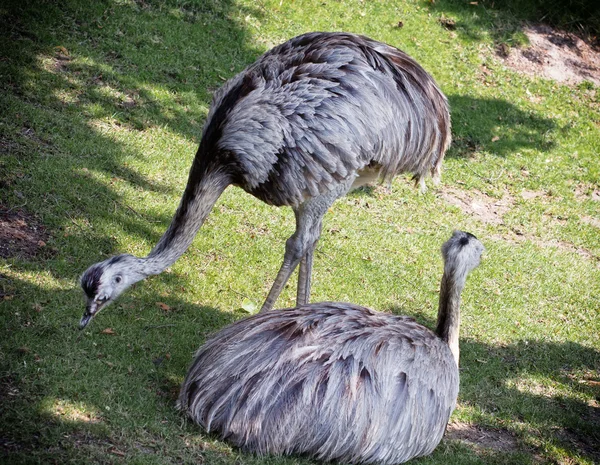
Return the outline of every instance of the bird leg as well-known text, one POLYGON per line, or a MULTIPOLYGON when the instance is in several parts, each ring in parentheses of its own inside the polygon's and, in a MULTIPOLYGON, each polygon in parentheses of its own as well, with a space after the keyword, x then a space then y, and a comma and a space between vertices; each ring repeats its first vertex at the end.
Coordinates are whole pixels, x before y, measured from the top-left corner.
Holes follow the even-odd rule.
POLYGON ((284 260, 273 285, 260 311, 262 313, 271 310, 292 273, 295 269, 305 253, 304 251, 305 247, 302 246, 303 238, 297 229, 296 231, 286 242, 284 260))
POLYGON ((298 265, 302 261, 298 282, 297 295, 297 305, 307 303, 310 295, 312 265, 314 250, 320 237, 322 226, 322 219, 329 208, 337 198, 346 194, 351 188, 354 176, 325 194, 310 198, 299 206, 294 208, 296 219, 296 231, 286 242, 286 246, 283 263, 272 287, 259 313, 271 310, 292 273, 298 265))
POLYGON ((306 253, 300 262, 300 266, 298 278, 298 282, 296 304, 298 306, 308 304, 310 298, 311 280, 313 257, 314 251, 316 247, 316 242, 306 253))
POLYGON ((322 217, 315 226, 312 235, 316 238, 303 257, 300 263, 300 268, 298 277, 298 281, 296 305, 298 306, 308 304, 310 299, 312 273, 314 253, 322 230, 322 217))

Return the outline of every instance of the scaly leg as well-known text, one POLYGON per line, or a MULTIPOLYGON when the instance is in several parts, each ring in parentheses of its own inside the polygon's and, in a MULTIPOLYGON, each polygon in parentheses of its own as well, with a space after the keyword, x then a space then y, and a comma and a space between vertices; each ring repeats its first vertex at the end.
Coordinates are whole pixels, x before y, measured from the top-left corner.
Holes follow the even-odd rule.
POLYGON ((304 247, 302 246, 304 234, 298 230, 286 241, 284 260, 273 285, 260 311, 262 313, 271 310, 292 273, 302 258, 304 247))
POLYGON ((259 313, 271 310, 289 278, 302 259, 303 263, 299 275, 299 282, 297 292, 297 305, 308 302, 310 291, 310 277, 312 269, 313 252, 321 233, 322 219, 329 208, 337 198, 346 194, 351 187, 355 177, 352 177, 325 194, 310 198, 294 210, 296 218, 296 231, 286 242, 284 260, 273 285, 259 313))
POLYGON ((298 278, 298 282, 296 304, 298 306, 309 303, 310 298, 311 282, 312 268, 314 251, 316 247, 316 241, 315 244, 309 249, 301 260, 298 278))

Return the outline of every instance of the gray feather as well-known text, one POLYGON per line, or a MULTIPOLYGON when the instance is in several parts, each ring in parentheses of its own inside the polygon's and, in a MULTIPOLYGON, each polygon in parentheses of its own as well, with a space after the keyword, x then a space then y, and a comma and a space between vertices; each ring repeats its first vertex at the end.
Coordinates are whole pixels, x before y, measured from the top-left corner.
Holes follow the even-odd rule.
POLYGON ((352 304, 320 303, 297 308, 263 313, 234 324, 206 343, 197 354, 181 393, 179 406, 208 431, 218 431, 225 438, 241 448, 261 454, 307 454, 319 459, 371 463, 400 463, 412 457, 429 454, 441 439, 458 394, 458 373, 450 349, 429 330, 417 324, 410 318, 378 313, 352 304))
MULTIPOLYGON (((447 101, 432 79, 414 60, 395 48, 358 35, 335 33, 310 33, 293 39, 269 51, 215 95, 213 109, 219 108, 230 91, 245 82, 252 90, 239 100, 223 121, 218 121, 223 131, 217 144, 219 149, 233 153, 240 169, 239 185, 262 200, 278 205, 300 205, 307 197, 328 191, 342 179, 371 165, 378 166, 382 178, 389 179, 399 172, 409 172, 420 178, 431 173, 437 174, 445 151, 450 142, 450 125, 447 101)), ((212 125, 213 111, 206 126, 212 125)))
MULTIPOLYGON (((245 450, 261 454, 302 454, 325 460, 338 460, 342 462, 394 464, 431 453, 443 436, 448 420, 455 407, 459 385, 458 365, 448 342, 408 317, 380 313, 353 304, 327 302, 258 314, 237 322, 219 332, 200 348, 182 386, 178 404, 195 422, 245 450)), ((447 269, 443 277, 459 268, 467 272, 477 266, 483 247, 475 237, 457 231, 444 247, 444 260, 455 265, 447 269), (467 245, 455 246, 466 237, 467 245)), ((446 296, 441 293, 439 306, 455 316, 459 311, 457 306, 441 305, 446 296)), ((457 323, 458 316, 444 320, 457 323)), ((447 282, 460 283, 457 278, 447 282)))
POLYGON ((270 50, 216 92, 180 204, 167 230, 147 257, 120 263, 101 262, 87 269, 81 281, 88 296, 88 307, 79 327, 84 328, 93 316, 112 302, 132 284, 150 275, 158 274, 174 263, 187 249, 223 191, 230 185, 236 185, 268 204, 292 207, 296 216, 296 230, 287 242, 282 265, 261 310, 271 309, 295 268, 300 266, 297 290, 297 304, 309 303, 313 252, 321 234, 323 216, 335 200, 354 188, 374 180, 388 180, 400 172, 412 173, 422 187, 426 176, 439 177, 443 158, 450 141, 450 118, 447 101, 431 77, 410 57, 398 49, 362 36, 344 33, 309 33, 292 39, 270 50), (111 285, 116 276, 123 279, 120 286, 111 285))

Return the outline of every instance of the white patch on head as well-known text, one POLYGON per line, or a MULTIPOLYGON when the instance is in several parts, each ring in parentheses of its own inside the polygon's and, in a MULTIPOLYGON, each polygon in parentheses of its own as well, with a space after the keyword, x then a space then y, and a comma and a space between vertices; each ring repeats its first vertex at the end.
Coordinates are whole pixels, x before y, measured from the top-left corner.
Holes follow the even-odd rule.
POLYGON ((144 276, 141 271, 141 260, 131 255, 120 255, 106 260, 91 267, 84 273, 81 279, 81 284, 89 299, 91 299, 100 304, 104 304, 115 299, 130 286, 134 283, 144 278, 144 276))

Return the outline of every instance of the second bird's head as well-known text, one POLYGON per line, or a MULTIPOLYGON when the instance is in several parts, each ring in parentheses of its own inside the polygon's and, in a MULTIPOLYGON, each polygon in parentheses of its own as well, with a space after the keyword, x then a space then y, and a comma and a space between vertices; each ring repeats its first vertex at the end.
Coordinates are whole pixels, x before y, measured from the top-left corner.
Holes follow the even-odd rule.
POLYGON ((445 264, 445 272, 452 275, 454 278, 464 282, 468 273, 478 266, 480 263, 482 255, 485 249, 482 243, 471 233, 456 230, 450 239, 444 243, 441 249, 445 264))
POLYGON ((86 308, 79 324, 79 329, 84 329, 95 315, 102 309, 107 306, 129 287, 142 278, 139 271, 135 271, 139 268, 139 259, 131 255, 123 254, 111 258, 99 263, 93 265, 86 270, 81 277, 80 282, 82 288, 87 298, 86 308))

